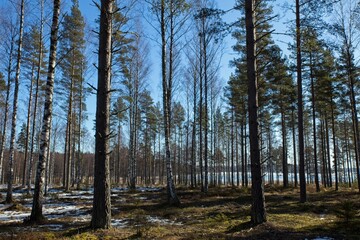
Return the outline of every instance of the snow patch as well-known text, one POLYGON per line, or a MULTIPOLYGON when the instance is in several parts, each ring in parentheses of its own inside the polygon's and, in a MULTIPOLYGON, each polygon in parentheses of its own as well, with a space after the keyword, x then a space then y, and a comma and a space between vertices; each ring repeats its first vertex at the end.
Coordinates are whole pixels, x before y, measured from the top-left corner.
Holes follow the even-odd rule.
POLYGON ((112 219, 111 223, 112 227, 121 228, 123 228, 127 227, 128 223, 128 220, 126 219, 112 219))
POLYGON ((180 222, 176 222, 168 219, 162 218, 155 216, 156 217, 151 216, 147 216, 146 218, 149 223, 155 223, 161 225, 175 225, 180 226, 184 224, 180 222))

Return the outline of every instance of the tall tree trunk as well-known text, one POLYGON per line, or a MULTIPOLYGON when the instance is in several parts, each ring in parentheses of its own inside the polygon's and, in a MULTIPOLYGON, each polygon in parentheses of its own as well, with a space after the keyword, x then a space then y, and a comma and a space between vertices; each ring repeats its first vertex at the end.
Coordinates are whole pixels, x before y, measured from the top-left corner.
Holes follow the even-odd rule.
POLYGON ((27 163, 29 142, 30 133, 31 115, 32 100, 33 94, 33 80, 35 68, 34 64, 33 63, 32 68, 30 80, 29 94, 28 105, 27 115, 26 132, 25 146, 24 155, 23 172, 22 187, 25 187, 26 181, 26 175, 27 163))
POLYGON ((326 155, 325 144, 325 140, 323 126, 323 121, 322 119, 320 124, 321 140, 321 144, 322 162, 322 182, 325 188, 326 187, 328 186, 327 178, 327 174, 326 155))
MULTIPOLYGON (((167 66, 166 61, 167 57, 166 52, 166 37, 165 0, 161 0, 161 27, 162 55, 162 76, 163 98, 164 126, 165 142, 165 155, 166 161, 167 183, 167 193, 168 203, 171 205, 179 205, 180 201, 176 193, 173 178, 171 162, 170 144, 171 116, 172 76, 172 71, 170 71, 168 77, 166 70, 167 66)), ((169 58, 170 70, 173 62, 172 50, 172 46, 170 46, 169 58)), ((173 43, 173 36, 170 36, 171 40, 171 43, 173 43)), ((170 4, 172 7, 172 0, 170 4)))
POLYGON ((345 139, 345 147, 346 157, 348 173, 349 187, 350 189, 352 185, 350 170, 351 169, 350 166, 350 160, 351 162, 350 158, 349 160, 350 156, 348 144, 349 139, 348 138, 348 131, 346 122, 345 113, 344 116, 344 129, 345 137, 344 135, 345 139))
POLYGON ((57 126, 54 130, 53 134, 53 138, 52 151, 50 163, 49 170, 49 185, 52 185, 54 181, 54 171, 55 165, 56 147, 56 142, 58 130, 57 126))
POLYGON ((295 124, 294 109, 292 109, 292 129, 293 145, 293 150, 294 166, 294 177, 295 187, 296 189, 298 185, 297 168, 297 162, 296 145, 296 141, 295 128, 295 124))
POLYGON ((41 20, 40 33, 39 40, 40 44, 39 51, 38 62, 36 78, 35 94, 34 105, 33 120, 32 127, 32 131, 30 149, 30 158, 28 162, 29 164, 28 169, 27 186, 27 190, 29 194, 31 190, 31 185, 33 166, 34 143, 34 142, 36 126, 37 120, 36 122, 38 104, 40 81, 41 69, 43 54, 42 40, 43 36, 43 1, 41 1, 41 15, 40 22, 41 20))
POLYGON ((14 171, 13 167, 14 159, 14 148, 16 135, 17 115, 18 101, 19 85, 20 71, 21 67, 22 47, 23 42, 24 20, 24 4, 25 6, 24 0, 22 0, 20 8, 21 8, 20 13, 19 38, 18 43, 17 58, 16 73, 14 87, 13 106, 11 131, 9 160, 8 179, 7 194, 6 199, 6 203, 13 203, 13 197, 12 193, 13 189, 13 181, 14 171))
POLYGON ((72 156, 73 150, 74 150, 72 145, 73 141, 73 110, 72 112, 73 105, 72 107, 73 101, 73 96, 74 76, 74 64, 72 64, 72 73, 70 77, 70 90, 68 102, 67 124, 68 131, 67 140, 66 165, 65 186, 65 191, 69 191, 70 187, 71 169, 71 162, 73 161, 72 156))
POLYGON ((199 164, 200 178, 201 192, 204 192, 204 186, 203 157, 203 52, 202 43, 203 39, 200 35, 199 43, 200 47, 199 56, 199 103, 199 152, 199 164))
POLYGON ((230 137, 231 141, 230 145, 231 157, 231 170, 230 174, 231 178, 230 180, 231 182, 231 186, 234 187, 234 167, 235 169, 234 162, 234 127, 234 111, 232 108, 231 113, 231 130, 230 137))
POLYGON ((248 83, 248 100, 249 122, 250 146, 251 167, 252 195, 251 220, 253 224, 260 224, 267 221, 266 216, 264 192, 262 180, 260 156, 259 141, 258 105, 258 101, 256 65, 256 45, 255 32, 256 34, 255 25, 254 0, 245 0, 245 10, 246 32, 247 73, 248 83))
MULTIPOLYGON (((337 192, 338 188, 338 170, 337 153, 336 135, 335 121, 334 112, 333 100, 331 95, 331 118, 332 124, 333 148, 334 160, 335 178, 335 189, 337 192)), ((345 166, 345 165, 346 164, 342 165, 345 166)), ((345 170, 345 167, 344 168, 345 170)))
MULTIPOLYGON (((325 114, 325 128, 326 138, 327 156, 328 174, 328 178, 329 186, 332 187, 332 174, 331 165, 330 148, 330 139, 329 134, 328 119, 326 111, 325 114)), ((334 150, 335 152, 335 149, 334 150)))
POLYGON ((67 172, 66 168, 67 164, 68 151, 68 147, 69 129, 69 123, 67 120, 65 135, 65 143, 64 147, 63 162, 63 169, 62 180, 62 184, 65 190, 66 184, 66 180, 67 172))
MULTIPOLYGON (((52 118, 48 126, 51 126, 49 131, 48 144, 48 149, 45 162, 45 171, 44 188, 44 195, 46 196, 48 192, 49 174, 50 164, 51 142, 51 137, 52 133, 51 129, 52 125, 52 118)), ((41 146, 41 143, 40 144, 41 146)))
POLYGON ((355 96, 355 92, 354 88, 355 82, 351 58, 350 50, 348 49, 347 49, 348 77, 350 92, 351 112, 352 113, 353 129, 355 150, 355 154, 356 170, 358 182, 358 189, 360 192, 360 168, 359 164, 360 152, 360 142, 359 123, 357 113, 357 109, 355 96))
POLYGON ((296 39, 297 61, 297 76, 298 98, 298 135, 299 141, 298 139, 299 151, 299 166, 300 188, 300 202, 304 203, 307 201, 305 171, 305 167, 304 144, 304 138, 303 115, 303 103, 302 80, 302 69, 301 46, 301 40, 300 17, 300 0, 296 0, 296 39))
MULTIPOLYGON (((205 25, 205 17, 206 19, 205 15, 202 19, 202 30, 203 28, 202 34, 203 42, 202 40, 203 48, 203 53, 204 75, 204 98, 205 103, 204 108, 204 125, 205 123, 204 130, 204 182, 204 192, 207 193, 208 191, 208 123, 209 119, 208 112, 208 68, 207 63, 208 65, 207 54, 207 43, 205 25)), ((233 184, 233 179, 232 182, 233 184)))
POLYGON ((286 132, 285 114, 283 108, 281 111, 281 118, 282 136, 282 144, 283 150, 282 148, 283 159, 282 163, 283 173, 283 185, 285 188, 288 187, 288 166, 287 157, 287 153, 286 132))
POLYGON ((111 53, 112 31, 112 17, 114 0, 101 0, 100 27, 99 45, 98 64, 98 77, 97 96, 96 119, 96 132, 95 155, 94 178, 94 194, 91 227, 95 229, 98 228, 103 228, 107 229, 111 227, 111 212, 110 187, 109 146, 110 131, 109 127, 110 119, 110 100, 111 78, 111 53))
POLYGON ((310 69, 311 87, 311 91, 312 99, 311 97, 312 103, 312 114, 313 134, 313 143, 314 153, 313 151, 314 157, 314 161, 315 179, 316 191, 319 192, 320 192, 319 178, 318 175, 318 168, 317 149, 317 143, 316 126, 316 122, 315 103, 315 96, 314 79, 313 75, 312 58, 312 54, 310 51, 310 69))
POLYGON ((1 137, 0 154, 0 182, 3 183, 4 179, 3 169, 4 159, 5 142, 7 133, 7 125, 9 113, 9 108, 10 94, 11 84, 12 64, 12 60, 15 41, 15 37, 16 36, 12 35, 10 45, 9 55, 9 59, 7 69, 7 81, 6 94, 4 110, 4 120, 1 137))
MULTIPOLYGON (((80 185, 82 180, 82 176, 81 172, 82 162, 81 143, 82 137, 82 127, 81 129, 82 123, 82 119, 83 103, 82 105, 83 97, 83 67, 81 64, 80 88, 79 91, 79 104, 78 123, 78 131, 77 148, 78 148, 77 152, 77 156, 76 175, 76 188, 79 189, 80 189, 80 185)), ((114 168, 114 170, 116 174, 116 170, 114 168)))
POLYGON ((245 146, 246 148, 244 141, 245 136, 244 135, 244 128, 246 128, 244 121, 244 118, 242 118, 241 123, 241 151, 242 173, 242 187, 246 186, 245 185, 245 163, 245 146))
POLYGON ((60 0, 54 0, 53 17, 52 22, 50 43, 49 62, 48 70, 47 81, 45 92, 46 96, 45 100, 43 120, 42 127, 41 136, 41 140, 38 165, 35 183, 35 188, 34 192, 33 199, 32 209, 29 221, 34 223, 38 223, 44 220, 42 210, 44 187, 45 164, 49 148, 52 114, 53 94, 55 73, 56 61, 56 53, 58 37, 59 20, 60 8, 60 0))
POLYGON ((196 184, 196 130, 197 106, 197 96, 196 92, 197 88, 197 78, 196 73, 194 73, 193 80, 193 115, 192 134, 192 141, 191 160, 191 170, 190 168, 191 176, 191 188, 194 188, 196 184))

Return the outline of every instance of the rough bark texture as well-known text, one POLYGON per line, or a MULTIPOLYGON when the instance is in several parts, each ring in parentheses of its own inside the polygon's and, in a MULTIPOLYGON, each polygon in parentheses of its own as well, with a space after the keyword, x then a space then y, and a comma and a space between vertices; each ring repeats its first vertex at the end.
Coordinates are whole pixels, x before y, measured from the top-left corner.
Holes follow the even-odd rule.
POLYGON ((53 17, 52 22, 50 43, 49 62, 45 95, 44 113, 43 117, 41 134, 40 143, 40 148, 38 165, 36 174, 35 187, 33 199, 32 209, 29 221, 35 223, 41 222, 44 218, 42 212, 44 190, 45 176, 45 167, 46 161, 48 154, 49 148, 50 136, 52 113, 53 95, 54 85, 55 71, 56 61, 56 53, 58 37, 59 20, 60 8, 60 0, 54 0, 53 17))
POLYGON ((304 141, 303 118, 303 105, 302 82, 302 74, 301 70, 302 70, 301 56, 300 21, 300 5, 299 0, 296 0, 296 34, 297 56, 297 74, 298 96, 298 135, 299 141, 298 139, 299 151, 299 167, 300 189, 300 202, 306 202, 307 199, 306 192, 305 165, 304 148, 304 141))
POLYGON ((111 50, 112 28, 113 0, 101 0, 100 28, 98 62, 98 75, 97 96, 96 119, 96 130, 95 157, 94 180, 94 196, 92 213, 91 226, 93 229, 100 228, 107 229, 111 227, 111 212, 110 189, 109 149, 110 127, 110 98, 111 76, 111 50))
POLYGON ((13 167, 14 157, 14 149, 16 134, 17 112, 19 85, 20 71, 21 65, 22 45, 23 41, 24 21, 24 0, 21 1, 20 24, 19 37, 17 55, 17 60, 16 71, 14 91, 13 102, 12 125, 11 129, 10 148, 9 160, 8 171, 8 183, 7 190, 6 203, 11 203, 13 202, 12 191, 13 171, 14 171, 13 167))
POLYGON ((252 193, 252 197, 251 220, 253 224, 260 224, 266 221, 266 215, 264 193, 262 180, 260 156, 259 141, 258 104, 257 79, 256 74, 256 59, 255 28, 254 24, 255 20, 254 13, 254 0, 246 0, 245 3, 246 36, 247 66, 248 90, 248 101, 249 123, 250 147, 251 169, 252 193))

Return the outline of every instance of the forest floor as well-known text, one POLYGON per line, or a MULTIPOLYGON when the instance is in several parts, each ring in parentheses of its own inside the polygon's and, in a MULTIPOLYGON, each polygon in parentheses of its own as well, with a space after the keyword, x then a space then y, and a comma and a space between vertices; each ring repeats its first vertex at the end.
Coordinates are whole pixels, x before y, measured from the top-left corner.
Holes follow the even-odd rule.
MULTIPOLYGON (((171 207, 165 204, 166 200, 166 190, 162 188, 139 188, 135 191, 129 191, 125 188, 112 188, 112 228, 108 230, 99 230, 95 231, 88 228, 91 217, 92 195, 92 190, 75 191, 65 192, 59 189, 51 189, 45 200, 44 211, 47 222, 42 225, 34 226, 24 224, 22 220, 30 214, 32 198, 23 190, 19 188, 13 192, 17 203, 10 205, 0 202, 0 239, 169 239, 314 239, 319 240, 342 239, 360 239, 360 194, 354 190, 342 188, 338 191, 331 189, 322 189, 320 193, 316 193, 312 187, 308 186, 308 203, 299 203, 299 189, 266 186, 265 193, 268 222, 257 226, 251 226, 249 217, 251 201, 250 189, 225 187, 219 188, 210 188, 208 194, 203 194, 196 189, 178 188, 178 194, 181 200, 181 207, 171 207)), ((0 189, 0 200, 5 198, 5 189, 0 189)))

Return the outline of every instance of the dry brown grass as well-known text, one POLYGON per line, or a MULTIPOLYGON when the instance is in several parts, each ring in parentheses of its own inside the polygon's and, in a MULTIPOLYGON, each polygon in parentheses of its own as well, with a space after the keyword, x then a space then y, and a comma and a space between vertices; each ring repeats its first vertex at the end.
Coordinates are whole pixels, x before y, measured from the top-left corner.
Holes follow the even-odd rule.
POLYGON ((11 238, 16 239, 96 239, 297 239, 314 238, 318 236, 329 237, 336 239, 360 239, 360 219, 358 213, 346 221, 337 215, 339 214, 337 210, 343 207, 345 198, 350 204, 352 212, 360 209, 360 198, 357 192, 347 189, 338 191, 324 189, 318 194, 309 187, 308 202, 304 204, 299 203, 299 189, 285 188, 274 186, 266 186, 266 201, 268 222, 258 226, 251 225, 250 220, 251 197, 248 189, 231 188, 227 187, 221 188, 211 188, 208 194, 201 193, 197 190, 182 188, 177 191, 183 204, 178 208, 165 205, 165 192, 148 192, 142 193, 136 192, 119 194, 126 201, 118 201, 113 198, 113 219, 126 219, 127 225, 122 228, 115 228, 108 230, 100 230, 94 231, 87 228, 88 223, 75 225, 70 223, 59 222, 49 222, 55 224, 63 224, 63 230, 52 232, 45 228, 33 227, 30 233, 27 226, 16 224, 0 225, 0 239, 7 239, 11 238))

